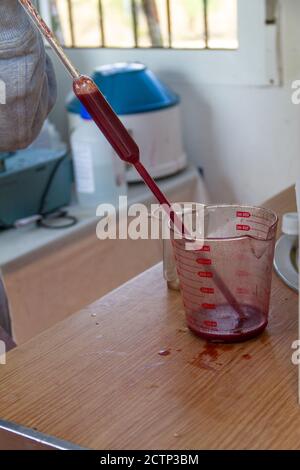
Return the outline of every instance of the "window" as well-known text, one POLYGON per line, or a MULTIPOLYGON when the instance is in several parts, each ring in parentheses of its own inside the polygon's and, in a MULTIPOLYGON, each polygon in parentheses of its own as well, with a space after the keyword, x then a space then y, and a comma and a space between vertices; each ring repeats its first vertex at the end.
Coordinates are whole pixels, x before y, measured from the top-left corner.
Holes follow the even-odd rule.
POLYGON ((236 49, 238 45, 237 18, 237 0, 58 0, 40 0, 40 8, 45 10, 45 5, 49 9, 52 25, 63 43, 68 47, 147 48, 198 49, 236 49))
POLYGON ((107 63, 126 61, 139 61, 145 63, 163 78, 171 83, 183 80, 191 86, 202 84, 228 84, 273 86, 280 83, 279 16, 278 0, 107 0, 39 0, 39 6, 43 17, 52 27, 62 42, 69 48, 68 53, 79 69, 87 73, 97 66, 107 63))

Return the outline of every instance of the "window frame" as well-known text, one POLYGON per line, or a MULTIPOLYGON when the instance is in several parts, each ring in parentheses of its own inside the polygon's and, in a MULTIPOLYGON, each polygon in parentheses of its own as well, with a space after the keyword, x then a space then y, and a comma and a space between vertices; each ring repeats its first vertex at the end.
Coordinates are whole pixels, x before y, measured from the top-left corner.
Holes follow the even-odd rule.
MULTIPOLYGON (((238 35, 239 45, 238 49, 185 49, 123 48, 65 48, 73 57, 85 54, 94 54, 98 61, 98 65, 115 62, 126 61, 137 61, 144 62, 154 70, 159 70, 166 78, 170 77, 173 81, 184 77, 189 83, 228 84, 234 84, 260 86, 272 86, 281 84, 280 68, 279 39, 279 20, 268 21, 267 11, 271 1, 273 7, 277 4, 277 0, 238 0, 238 35)), ((41 12, 45 19, 49 21, 50 15, 47 11, 46 0, 40 0, 41 12)))

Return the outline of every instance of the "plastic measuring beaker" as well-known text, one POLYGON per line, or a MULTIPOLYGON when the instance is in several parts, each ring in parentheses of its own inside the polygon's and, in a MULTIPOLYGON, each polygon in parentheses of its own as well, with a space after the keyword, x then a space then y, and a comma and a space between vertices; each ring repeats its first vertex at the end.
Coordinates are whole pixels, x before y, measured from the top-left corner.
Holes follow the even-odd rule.
POLYGON ((198 208, 204 223, 198 238, 188 237, 176 239, 174 229, 171 230, 176 264, 188 327, 198 335, 208 340, 229 342, 246 340, 259 334, 267 327, 268 319, 275 239, 278 219, 275 213, 264 208, 229 205, 205 206, 203 215, 203 204, 198 208), (219 286, 225 284, 231 295, 226 298, 219 286), (227 301, 230 297, 235 301, 231 304, 227 301), (238 305, 238 310, 233 306, 238 305))

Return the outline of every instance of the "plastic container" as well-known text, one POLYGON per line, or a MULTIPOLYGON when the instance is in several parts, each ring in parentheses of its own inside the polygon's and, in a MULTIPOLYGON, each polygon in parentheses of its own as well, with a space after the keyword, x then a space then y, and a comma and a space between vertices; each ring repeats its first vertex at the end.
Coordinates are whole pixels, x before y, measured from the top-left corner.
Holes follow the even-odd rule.
MULTIPOLYGON (((190 329, 198 335, 208 340, 226 342, 242 341, 256 336, 266 328, 268 319, 275 239, 278 220, 276 214, 266 209, 254 207, 222 205, 224 206, 205 206, 202 233, 196 234, 196 244, 190 237, 175 239, 175 233, 172 229, 175 258, 186 315, 187 323, 190 329)), ((198 208, 202 215, 203 206, 198 208)))
POLYGON ((123 196, 127 194, 127 189, 125 165, 120 159, 115 156, 114 151, 84 108, 82 106, 82 124, 71 134, 71 144, 73 156, 75 175, 76 190, 79 204, 84 207, 96 207, 102 203, 109 203, 117 207, 119 203, 119 196, 123 196))
MULTIPOLYGON (((144 65, 140 63, 118 63, 99 67, 94 71, 92 78, 135 141, 139 145, 141 162, 146 166, 154 179, 172 175, 183 169, 187 163, 187 157, 183 147, 180 99, 171 89, 164 84, 144 65)), ((81 103, 72 93, 67 100, 68 119, 70 132, 74 131, 81 123, 81 103)), ((126 174, 127 182, 137 182, 142 180, 133 167, 128 166, 126 174)))
MULTIPOLYGON (((110 64, 98 67, 92 74, 92 78, 100 89, 116 113, 120 116, 142 113, 164 109, 179 104, 180 99, 172 90, 163 83, 143 64, 136 62, 130 63, 120 63, 110 64)), ((68 96, 66 106, 71 122, 71 127, 73 127, 72 120, 74 118, 76 123, 76 116, 80 118, 81 106, 79 101, 73 93, 68 96)))

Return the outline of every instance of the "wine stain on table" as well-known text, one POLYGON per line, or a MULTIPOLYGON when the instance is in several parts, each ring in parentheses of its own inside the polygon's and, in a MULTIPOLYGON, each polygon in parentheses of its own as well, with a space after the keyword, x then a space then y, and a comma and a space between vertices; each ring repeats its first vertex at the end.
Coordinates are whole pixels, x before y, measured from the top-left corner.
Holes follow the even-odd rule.
POLYGON ((252 358, 251 354, 244 354, 243 353, 242 358, 246 360, 250 360, 252 358))
POLYGON ((197 355, 193 357, 191 361, 189 361, 189 364, 195 367, 207 370, 216 371, 215 367, 212 366, 216 365, 216 362, 219 358, 219 354, 218 345, 213 343, 206 343, 203 350, 200 351, 197 355))
MULTIPOLYGON (((216 372, 218 371, 217 366, 221 366, 224 364, 220 360, 220 354, 224 352, 232 351, 235 346, 230 344, 210 343, 209 342, 205 344, 203 349, 195 356, 191 360, 187 362, 193 366, 199 368, 216 372)), ((249 360, 253 357, 249 354, 245 354, 241 356, 245 360, 249 360)))

